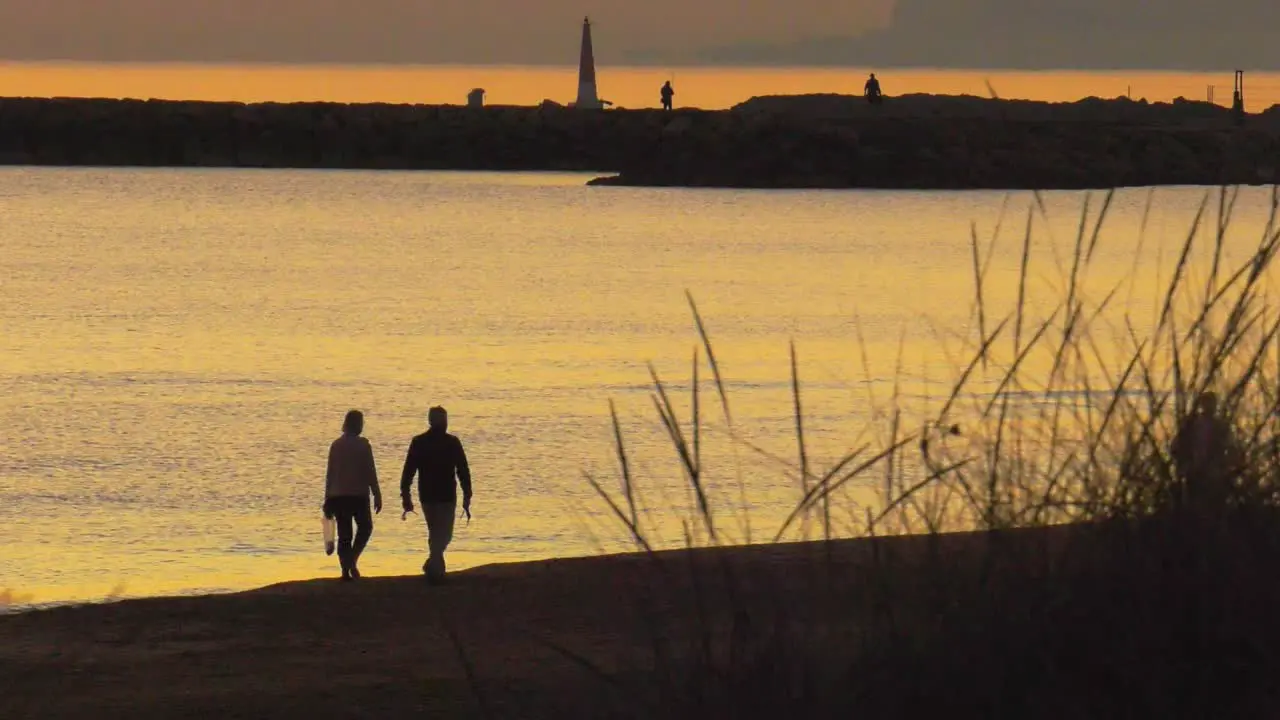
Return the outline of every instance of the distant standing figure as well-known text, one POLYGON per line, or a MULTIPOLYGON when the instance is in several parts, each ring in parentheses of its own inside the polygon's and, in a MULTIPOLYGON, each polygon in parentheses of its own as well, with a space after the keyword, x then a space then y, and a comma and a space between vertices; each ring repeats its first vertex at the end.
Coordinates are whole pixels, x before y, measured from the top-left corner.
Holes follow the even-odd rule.
POLYGON ((428 415, 429 431, 412 438, 405 462, 401 480, 402 505, 407 514, 414 509, 410 491, 416 474, 419 482, 419 495, 427 525, 429 555, 422 568, 429 582, 436 585, 444 580, 446 569, 444 554, 452 538, 457 511, 457 488, 460 483, 463 493, 463 508, 469 519, 472 496, 471 474, 463 445, 457 437, 448 433, 448 416, 445 408, 436 406, 430 409, 428 415))
POLYGON ((1172 444, 1171 453, 1180 482, 1185 504, 1194 509, 1211 509, 1224 504, 1228 497, 1236 459, 1234 434, 1228 423, 1220 416, 1217 396, 1211 392, 1205 392, 1197 397, 1193 410, 1180 426, 1172 444))
POLYGON ((372 535, 373 525, 369 502, 372 493, 375 513, 381 513, 382 500, 373 453, 369 441, 361 436, 364 426, 364 417, 360 411, 352 410, 345 415, 342 435, 331 444, 327 464, 325 501, 323 507, 325 518, 336 518, 338 535, 338 555, 344 581, 359 579, 358 561, 372 535), (353 522, 355 526, 354 540, 352 530, 353 522))
POLYGON ((864 86, 864 95, 871 104, 881 104, 883 96, 879 80, 873 72, 864 86))
POLYGON ((671 81, 667 81, 663 86, 661 90, 661 98, 664 111, 671 111, 673 108, 673 100, 675 92, 672 86, 671 81))

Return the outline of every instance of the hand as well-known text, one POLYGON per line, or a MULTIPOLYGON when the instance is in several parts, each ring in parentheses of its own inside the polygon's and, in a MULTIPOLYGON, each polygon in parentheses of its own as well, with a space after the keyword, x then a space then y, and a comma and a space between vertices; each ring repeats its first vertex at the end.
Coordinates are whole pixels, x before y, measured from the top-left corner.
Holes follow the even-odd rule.
POLYGON ((374 496, 374 508, 375 514, 380 514, 382 510, 383 505, 381 496, 374 496))
POLYGON ((410 513, 414 512, 414 506, 411 498, 407 496, 402 496, 402 506, 404 513, 410 513))
POLYGON ((463 502, 463 510, 469 522, 471 516, 471 503, 472 499, 471 495, 465 495, 463 502))

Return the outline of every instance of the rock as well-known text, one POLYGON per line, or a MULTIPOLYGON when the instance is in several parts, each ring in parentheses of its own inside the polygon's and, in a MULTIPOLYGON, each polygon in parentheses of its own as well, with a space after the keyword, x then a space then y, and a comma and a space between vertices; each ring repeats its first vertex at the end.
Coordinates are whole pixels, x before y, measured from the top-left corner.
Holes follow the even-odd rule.
POLYGON ((679 137, 687 133, 693 126, 693 119, 687 115, 681 115, 670 121, 663 127, 661 132, 663 137, 679 137))

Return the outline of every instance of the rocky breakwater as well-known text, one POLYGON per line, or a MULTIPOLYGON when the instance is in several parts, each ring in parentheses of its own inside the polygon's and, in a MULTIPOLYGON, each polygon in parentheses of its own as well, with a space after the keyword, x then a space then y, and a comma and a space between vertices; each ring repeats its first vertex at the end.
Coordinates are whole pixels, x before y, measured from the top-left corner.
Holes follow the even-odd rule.
POLYGON ((1074 188, 1172 184, 1267 183, 1276 181, 1280 156, 1280 108, 1250 117, 1238 126, 1226 110, 1202 103, 1147 104, 1142 102, 1093 100, 1064 105, 924 96, 895 98, 874 109, 855 97, 760 98, 728 111, 577 111, 557 106, 472 108, 422 105, 254 104, 84 99, 0 99, 0 164, 45 165, 582 171, 609 174, 596 184, 784 188, 1074 188))
POLYGON ((630 158, 619 174, 595 182, 612 185, 778 188, 1069 189, 1159 185, 1270 184, 1280 179, 1280 108, 1236 122, 1228 110, 1210 104, 1181 101, 1169 104, 1093 99, 1066 104, 923 96, 896 98, 874 108, 858 97, 813 96, 755 99, 726 113, 705 114, 687 113, 672 118, 663 129, 652 152, 630 158))
POLYGON ((311 103, 257 104, 58 98, 0 98, 0 164, 47 165, 396 169, 616 171, 628 165, 630 153, 644 153, 646 144, 659 136, 663 124, 656 112, 579 112, 557 106, 471 108, 452 106, 311 103))

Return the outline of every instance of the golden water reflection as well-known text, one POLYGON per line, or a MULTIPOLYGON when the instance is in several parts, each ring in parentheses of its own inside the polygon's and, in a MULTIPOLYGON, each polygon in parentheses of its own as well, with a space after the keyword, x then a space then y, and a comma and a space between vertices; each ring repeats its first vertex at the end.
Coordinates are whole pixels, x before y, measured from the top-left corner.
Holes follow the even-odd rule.
MULTIPOLYGON (((736 426, 767 458, 729 441, 704 367, 705 475, 727 540, 766 539, 795 504, 799 483, 785 465, 795 457, 787 343, 796 340, 804 389, 809 453, 815 468, 834 461, 881 423, 896 384, 904 409, 919 413, 946 393, 973 330, 970 223, 986 245, 998 226, 985 295, 993 316, 1014 304, 1029 193, 765 192, 586 188, 582 175, 12 168, 0 170, 0 418, 8 437, 0 449, 0 523, 22 548, 6 555, 0 585, 37 602, 248 587, 334 573, 334 562, 320 552, 319 509, 324 452, 349 407, 363 408, 391 510, 379 517, 364 570, 373 575, 415 573, 426 548, 420 518, 402 522, 393 507, 404 448, 434 403, 447 405, 477 474, 476 520, 458 532, 452 567, 625 549, 625 538, 581 477, 584 471, 617 488, 607 402, 616 400, 651 521, 664 540, 677 545, 691 497, 649 398, 647 361, 669 382, 678 412, 687 419, 689 362, 697 341, 684 292, 697 297, 730 389, 736 426), (740 485, 745 487, 753 535, 741 521, 740 485)), ((1150 326, 1159 293, 1205 190, 1159 189, 1142 234, 1146 190, 1119 192, 1083 290, 1096 299, 1120 285, 1113 328, 1150 326)), ((1061 296, 1085 195, 1049 192, 1046 220, 1035 214, 1028 305, 1031 316, 1046 316, 1061 296)), ((1238 206, 1228 254, 1240 260, 1262 233, 1270 195, 1246 189, 1238 206)), ((842 504, 836 519, 850 528, 860 519, 855 505, 842 504)))

